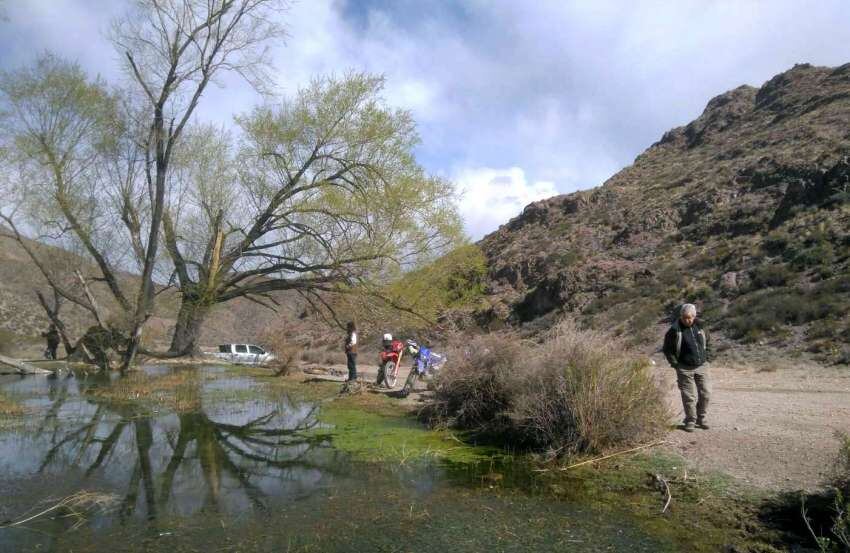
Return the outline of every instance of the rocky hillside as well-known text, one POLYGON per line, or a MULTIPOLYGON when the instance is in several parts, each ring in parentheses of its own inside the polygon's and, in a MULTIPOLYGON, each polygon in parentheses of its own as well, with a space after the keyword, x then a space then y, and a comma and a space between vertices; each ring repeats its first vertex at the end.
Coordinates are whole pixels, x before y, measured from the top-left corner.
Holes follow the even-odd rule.
POLYGON ((742 86, 712 99, 697 120, 666 133, 629 166, 595 189, 555 197, 528 205, 522 213, 480 242, 488 263, 487 307, 477 314, 481 323, 493 327, 504 323, 543 326, 563 311, 577 314, 589 324, 617 329, 639 344, 657 341, 658 326, 676 304, 687 300, 701 304, 709 326, 732 340, 775 346, 792 351, 809 352, 825 361, 850 362, 850 262, 850 64, 835 68, 798 65, 757 88, 742 86))
MULTIPOLYGON (((276 313, 248 300, 239 299, 214 307, 201 334, 201 345, 207 347, 226 342, 246 342, 263 344, 268 342, 285 340, 307 347, 308 354, 318 359, 326 359, 331 351, 339 352, 339 334, 305 310, 305 306, 296 295, 281 293, 277 299, 281 305, 276 313)), ((49 321, 38 301, 36 291, 40 290, 51 303, 53 298, 49 287, 25 251, 14 240, 0 236, 0 349, 15 355, 39 355, 44 346, 39 334, 48 327, 49 321)), ((179 297, 174 290, 166 290, 159 295, 156 306, 156 316, 151 319, 145 329, 145 344, 154 349, 167 350, 179 305, 179 297)), ((96 275, 96 269, 72 253, 32 241, 27 241, 41 259, 49 259, 54 268, 58 263, 71 268, 80 268, 85 275, 96 275)), ((73 339, 79 338, 94 321, 86 311, 68 302, 64 302, 59 312, 73 339)), ((99 304, 109 317, 119 316, 120 312, 105 287, 93 282, 92 290, 99 304)), ((121 283, 128 290, 135 289, 135 275, 123 274, 121 283)), ((7 229, 0 229, 0 234, 7 234, 7 229)))

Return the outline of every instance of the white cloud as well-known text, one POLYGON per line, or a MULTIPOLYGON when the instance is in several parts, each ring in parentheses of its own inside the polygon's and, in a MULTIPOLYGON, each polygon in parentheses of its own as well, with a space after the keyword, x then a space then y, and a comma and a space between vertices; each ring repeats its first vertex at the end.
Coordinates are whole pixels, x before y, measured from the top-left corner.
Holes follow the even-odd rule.
POLYGON ((464 168, 456 171, 453 178, 460 196, 459 208, 465 222, 467 231, 475 241, 479 239, 521 212, 524 207, 532 202, 558 194, 554 181, 540 181, 528 182, 525 171, 517 166, 504 169, 480 167, 478 168, 464 168))
MULTIPOLYGON (((470 233, 477 236, 496 227, 540 195, 597 186, 671 128, 697 117, 710 98, 744 83, 756 86, 799 61, 834 66, 850 61, 850 1, 821 0, 815 9, 799 0, 776 0, 769 2, 707 2, 700 0, 625 2, 619 0, 455 1, 418 2, 414 0, 304 0, 293 2, 284 20, 289 30, 289 40, 273 48, 279 92, 290 95, 316 75, 354 70, 383 74, 387 80, 385 95, 390 105, 411 110, 423 141, 416 154, 428 172, 465 178, 464 187, 489 190, 485 197, 493 206, 465 212, 470 233), (514 188, 500 185, 499 177, 509 178, 514 188)), ((113 78, 118 75, 115 50, 98 33, 129 0, 31 0, 6 3, 10 21, 0 24, 0 70, 15 67, 48 48, 77 59, 91 72, 113 78)), ((260 99, 235 76, 222 79, 227 89, 209 88, 202 102, 198 117, 228 123, 232 114, 246 111, 260 99)))

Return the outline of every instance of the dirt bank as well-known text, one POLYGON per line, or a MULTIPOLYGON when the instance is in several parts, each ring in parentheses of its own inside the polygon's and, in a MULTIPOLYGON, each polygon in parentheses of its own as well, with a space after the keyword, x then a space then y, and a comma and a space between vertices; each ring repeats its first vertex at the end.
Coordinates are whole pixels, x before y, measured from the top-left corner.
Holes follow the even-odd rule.
MULTIPOLYGON (((846 368, 831 368, 813 365, 765 370, 766 364, 760 367, 712 365, 710 369, 712 381, 712 401, 709 414, 711 430, 690 433, 677 429, 669 434, 670 449, 684 456, 698 469, 720 471, 756 487, 773 490, 816 489, 830 476, 839 444, 837 432, 850 432, 850 371, 846 368)), ((683 410, 673 371, 660 361, 659 367, 673 412, 681 421, 683 410)))

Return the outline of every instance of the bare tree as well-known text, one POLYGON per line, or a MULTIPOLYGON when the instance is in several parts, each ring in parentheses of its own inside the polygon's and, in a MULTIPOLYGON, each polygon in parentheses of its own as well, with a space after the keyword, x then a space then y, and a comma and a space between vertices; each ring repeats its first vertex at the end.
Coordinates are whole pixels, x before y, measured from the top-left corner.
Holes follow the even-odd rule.
MULTIPOLYGON (((167 176, 175 147, 197 106, 206 87, 216 75, 224 71, 235 71, 254 84, 261 83, 268 60, 264 43, 282 34, 274 10, 282 8, 280 0, 189 0, 162 2, 154 0, 136 0, 134 12, 115 23, 112 34, 113 41, 126 60, 126 68, 148 108, 149 131, 143 142, 145 155, 144 174, 149 193, 150 217, 147 240, 144 244, 144 262, 124 364, 125 368, 131 363, 140 345, 142 327, 152 314, 154 289, 153 274, 156 263, 160 229, 164 211, 167 176)), ((125 220, 129 230, 136 232, 133 206, 127 206, 128 216, 125 220)))
MULTIPOLYGON (((3 101, 4 149, 13 159, 20 212, 26 213, 30 228, 51 228, 56 236, 78 245, 97 268, 96 280, 105 284, 122 312, 126 341, 121 368, 128 368, 138 351, 143 326, 153 313, 154 279, 168 177, 174 152, 208 84, 218 75, 232 70, 256 85, 264 81, 268 60, 264 45, 282 33, 277 12, 285 6, 282 0, 136 0, 127 16, 115 22, 111 37, 124 62, 132 88, 125 94, 112 93, 101 80, 89 81, 79 67, 50 55, 43 56, 34 67, 1 75, 0 86, 3 101), (119 276, 120 269, 134 265, 141 273, 140 285, 129 291, 119 276)), ((100 323, 104 320, 88 299, 65 289, 55 277, 47 280, 60 296, 88 308, 100 323)))
POLYGON ((244 136, 236 152, 224 132, 213 128, 197 129, 177 170, 163 221, 165 243, 180 285, 182 303, 170 350, 175 356, 193 352, 203 319, 211 306, 244 296, 272 309, 276 307, 273 291, 294 290, 317 304, 324 303, 323 294, 374 288, 415 264, 435 256, 463 240, 450 183, 427 175, 414 159, 413 149, 419 140, 409 112, 388 107, 381 98, 383 78, 352 73, 342 78, 317 79, 294 98, 272 107, 261 107, 239 120, 244 136))

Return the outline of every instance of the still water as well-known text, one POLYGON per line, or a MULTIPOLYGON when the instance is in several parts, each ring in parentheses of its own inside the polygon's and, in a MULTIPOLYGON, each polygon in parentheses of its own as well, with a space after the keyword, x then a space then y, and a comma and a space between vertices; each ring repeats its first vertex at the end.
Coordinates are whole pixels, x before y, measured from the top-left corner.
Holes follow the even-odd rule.
POLYGON ((118 375, 58 378, 29 377, 0 379, 0 389, 27 407, 26 422, 0 426, 0 521, 17 521, 52 508, 50 512, 18 526, 0 528, 0 552, 53 551, 93 552, 136 551, 276 551, 665 551, 671 548, 643 533, 626 515, 537 493, 519 471, 500 464, 498 481, 492 478, 494 462, 454 463, 426 456, 412 461, 362 462, 334 445, 341 431, 321 422, 322 404, 289 396, 258 393, 258 382, 217 368, 177 369, 145 368, 146 378, 182 378, 172 402, 150 402, 157 387, 128 387, 118 375), (55 506, 69 496, 83 502, 79 505, 55 506))

